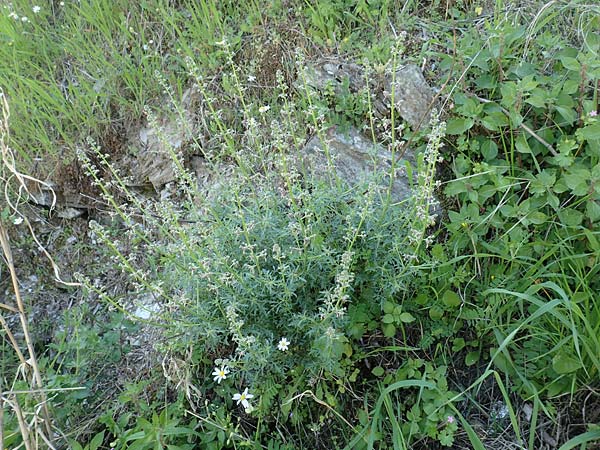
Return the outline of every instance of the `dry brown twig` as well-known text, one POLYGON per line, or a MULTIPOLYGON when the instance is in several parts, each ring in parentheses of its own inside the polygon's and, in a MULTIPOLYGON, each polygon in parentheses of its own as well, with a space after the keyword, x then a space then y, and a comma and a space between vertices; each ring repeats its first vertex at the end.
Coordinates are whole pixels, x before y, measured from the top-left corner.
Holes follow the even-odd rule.
POLYGON ((10 183, 13 178, 18 186, 17 193, 18 198, 26 197, 26 200, 35 199, 31 194, 27 184, 28 182, 43 187, 52 193, 52 202, 50 206, 51 211, 56 206, 56 195, 50 184, 31 176, 24 174, 17 169, 14 155, 8 144, 10 136, 9 121, 10 115, 10 111, 7 99, 2 90, 0 88, 0 105, 2 113, 0 117, 0 150, 2 158, 2 165, 9 173, 7 180, 0 176, 0 182, 4 182, 4 195, 6 203, 12 213, 23 219, 27 226, 31 236, 49 261, 53 269, 55 280, 63 285, 81 287, 80 283, 64 281, 61 277, 59 268, 49 253, 38 239, 34 231, 28 218, 19 212, 17 204, 11 200, 10 190, 10 183))
MULTIPOLYGON (((6 265, 10 274, 16 307, 4 303, 0 303, 0 323, 5 331, 20 361, 17 377, 21 374, 22 378, 30 384, 32 388, 41 390, 34 395, 37 402, 37 406, 32 423, 28 424, 25 419, 25 415, 17 399, 17 394, 9 392, 2 392, 0 396, 0 421, 3 420, 3 405, 7 405, 13 410, 18 422, 24 445, 27 450, 37 448, 36 438, 41 438, 52 449, 52 427, 46 396, 43 390, 42 378, 29 329, 27 317, 20 290, 8 233, 3 223, 0 221, 0 244, 6 265), (26 355, 21 351, 19 344, 1 313, 2 309, 18 315, 27 350, 26 355), (43 423, 43 430, 38 426, 43 423)), ((0 182, 4 183, 4 191, 6 203, 13 213, 23 217, 18 211, 16 205, 11 201, 9 187, 11 179, 16 179, 18 183, 18 197, 22 196, 24 192, 29 196, 26 184, 27 180, 46 185, 44 182, 23 174, 16 170, 14 156, 8 145, 9 135, 8 120, 10 116, 7 98, 0 89, 0 107, 2 114, 0 118, 0 149, 2 157, 2 166, 0 166, 0 182), (9 174, 8 178, 3 177, 4 173, 2 169, 6 169, 9 174)), ((28 221, 24 217, 37 244, 43 248, 35 236, 28 221)), ((0 449, 4 448, 3 435, 0 433, 0 449)), ((50 258, 53 265, 57 275, 57 267, 50 258)), ((4 424, 0 423, 0 431, 4 424)))

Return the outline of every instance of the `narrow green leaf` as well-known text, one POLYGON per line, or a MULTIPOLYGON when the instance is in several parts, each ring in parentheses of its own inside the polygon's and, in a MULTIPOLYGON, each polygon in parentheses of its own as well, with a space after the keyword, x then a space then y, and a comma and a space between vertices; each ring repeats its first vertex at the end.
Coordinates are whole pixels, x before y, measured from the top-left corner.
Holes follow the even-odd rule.
POLYGON ((596 443, 600 441, 600 430, 595 430, 593 431, 587 432, 577 436, 571 439, 562 445, 558 450, 569 450, 589 442, 596 443))

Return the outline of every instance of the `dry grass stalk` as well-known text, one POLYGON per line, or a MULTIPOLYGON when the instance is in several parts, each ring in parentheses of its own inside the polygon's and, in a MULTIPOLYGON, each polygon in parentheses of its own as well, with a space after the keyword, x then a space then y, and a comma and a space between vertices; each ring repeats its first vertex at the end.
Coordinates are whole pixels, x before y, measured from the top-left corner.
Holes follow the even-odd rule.
MULTIPOLYGON (((37 388, 42 389, 42 379, 29 329, 27 317, 20 291, 8 234, 3 224, 0 221, 0 242, 6 263, 8 267, 15 297, 16 308, 4 303, 0 304, 0 310, 6 310, 18 314, 26 345, 28 358, 27 360, 6 321, 0 313, 0 321, 20 361, 20 371, 23 377, 33 389, 37 388), (31 378, 27 373, 31 371, 31 378)), ((0 100, 2 112, 0 119, 0 147, 3 163, 0 169, 6 168, 11 176, 7 180, 4 176, 0 176, 7 204, 15 212, 16 208, 10 200, 9 180, 16 177, 19 183, 19 194, 23 190, 27 191, 25 184, 26 179, 32 180, 32 178, 19 173, 15 168, 13 155, 8 146, 9 135, 8 120, 10 115, 7 100, 4 94, 0 89, 0 100)), ((8 404, 16 415, 26 449, 36 448, 34 437, 30 435, 31 427, 26 421, 15 394, 9 391, 1 393, 1 406, 8 404)), ((52 448, 52 430, 50 416, 46 401, 45 392, 41 391, 35 395, 40 406, 38 411, 45 430, 40 430, 37 412, 32 424, 35 431, 39 436, 46 435, 41 438, 52 448)), ((4 448, 2 435, 0 435, 0 449, 4 448)))

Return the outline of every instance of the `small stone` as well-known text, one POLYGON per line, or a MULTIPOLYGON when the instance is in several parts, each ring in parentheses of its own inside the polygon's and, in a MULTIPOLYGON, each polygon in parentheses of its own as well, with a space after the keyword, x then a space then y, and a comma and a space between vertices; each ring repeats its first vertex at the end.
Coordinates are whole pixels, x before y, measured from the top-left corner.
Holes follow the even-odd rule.
POLYGON ((81 216, 82 215, 84 211, 81 209, 74 208, 70 207, 68 207, 58 211, 56 215, 60 218, 71 220, 81 216))

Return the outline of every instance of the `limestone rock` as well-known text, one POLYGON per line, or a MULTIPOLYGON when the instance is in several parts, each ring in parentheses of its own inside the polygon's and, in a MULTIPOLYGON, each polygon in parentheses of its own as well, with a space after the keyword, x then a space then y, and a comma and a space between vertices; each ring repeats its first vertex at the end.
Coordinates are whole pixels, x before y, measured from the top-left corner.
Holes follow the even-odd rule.
MULTIPOLYGON (((317 136, 312 137, 302 150, 302 156, 305 169, 318 177, 326 177, 334 171, 340 179, 352 186, 370 177, 374 173, 386 175, 382 178, 383 188, 388 186, 392 163, 392 154, 380 145, 376 144, 364 137, 358 130, 351 128, 344 133, 334 127, 329 130, 326 137, 326 144, 317 136)), ((404 156, 396 162, 395 167, 398 168, 392 187, 392 201, 397 202, 405 200, 412 195, 409 178, 405 169, 407 160, 414 167, 416 166, 414 154, 408 150, 404 156)))
MULTIPOLYGON (((388 73, 377 75, 373 73, 369 88, 374 93, 373 102, 375 111, 381 114, 385 114, 391 103, 392 91, 394 104, 402 118, 413 128, 427 126, 429 119, 429 114, 434 98, 433 91, 426 81, 420 69, 416 65, 408 64, 399 68, 394 75, 388 73)), ((364 67, 338 59, 320 59, 312 64, 306 66, 303 72, 303 77, 297 80, 296 86, 300 87, 305 84, 314 89, 322 91, 331 86, 336 94, 343 94, 343 83, 347 81, 349 90, 356 93, 367 86, 364 67)))
POLYGON ((174 168, 173 154, 179 154, 186 143, 191 141, 195 133, 194 112, 194 105, 199 95, 194 89, 190 88, 183 93, 181 104, 184 117, 159 117, 157 127, 148 126, 140 128, 137 134, 137 143, 141 148, 137 153, 128 163, 134 185, 143 185, 149 181, 157 192, 161 190, 164 185, 175 180, 176 176, 174 168))
POLYGON ((394 77, 393 84, 390 76, 386 81, 386 88, 383 95, 391 96, 392 88, 394 89, 394 103, 401 117, 414 128, 418 127, 422 120, 422 126, 426 126, 429 122, 429 118, 430 107, 433 101, 433 91, 427 83, 420 69, 413 65, 406 65, 398 70, 394 77))

